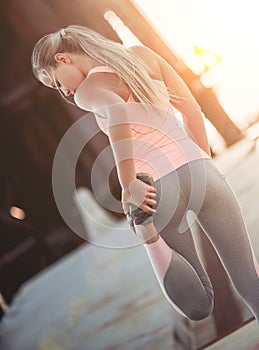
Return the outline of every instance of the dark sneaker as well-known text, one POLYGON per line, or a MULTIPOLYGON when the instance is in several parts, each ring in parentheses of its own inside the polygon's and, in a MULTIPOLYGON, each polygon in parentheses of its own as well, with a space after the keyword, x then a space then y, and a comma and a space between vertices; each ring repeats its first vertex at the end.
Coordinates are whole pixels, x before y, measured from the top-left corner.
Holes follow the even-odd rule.
MULTIPOLYGON (((129 203, 129 213, 127 216, 129 222, 132 229, 136 232, 135 229, 135 225, 145 225, 150 223, 153 221, 152 217, 153 213, 148 213, 144 211, 140 208, 136 206, 133 204, 129 203)), ((147 173, 137 173, 136 177, 140 180, 149 185, 155 187, 154 181, 152 177, 147 173)), ((153 208, 152 206, 149 207, 153 208)))

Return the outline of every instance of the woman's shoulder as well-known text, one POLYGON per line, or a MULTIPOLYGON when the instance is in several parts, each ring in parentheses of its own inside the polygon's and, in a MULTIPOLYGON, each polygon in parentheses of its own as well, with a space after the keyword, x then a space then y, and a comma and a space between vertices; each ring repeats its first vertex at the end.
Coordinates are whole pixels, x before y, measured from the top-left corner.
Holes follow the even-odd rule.
POLYGON ((92 74, 87 77, 82 83, 76 92, 74 98, 76 105, 81 108, 85 110, 92 111, 101 106, 105 104, 109 104, 120 103, 127 101, 129 94, 129 90, 126 84, 122 82, 116 73, 109 69, 109 73, 115 73, 113 74, 108 74, 108 68, 107 71, 103 71, 100 69, 95 72, 99 74, 92 74))
POLYGON ((143 59, 150 59, 151 57, 154 58, 155 54, 151 49, 143 45, 135 45, 128 48, 133 51, 135 53, 140 57, 143 59))
POLYGON ((148 69, 149 75, 150 73, 151 78, 158 80, 162 79, 162 76, 159 63, 161 58, 158 54, 157 54, 151 49, 145 46, 140 45, 136 45, 129 48, 131 50, 142 60, 143 60, 148 69))

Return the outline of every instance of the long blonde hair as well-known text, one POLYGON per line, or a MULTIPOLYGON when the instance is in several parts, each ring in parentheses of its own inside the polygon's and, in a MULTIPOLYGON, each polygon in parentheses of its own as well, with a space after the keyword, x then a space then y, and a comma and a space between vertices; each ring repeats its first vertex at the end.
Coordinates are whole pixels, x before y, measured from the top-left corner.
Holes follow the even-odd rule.
POLYGON ((111 67, 122 81, 126 83, 134 95, 137 101, 157 105, 161 104, 157 95, 157 86, 149 75, 145 63, 131 50, 125 47, 121 44, 108 39, 91 29, 77 25, 71 25, 66 28, 42 37, 36 44, 33 50, 31 61, 34 75, 39 81, 44 82, 44 75, 50 70, 57 67, 57 63, 54 58, 55 54, 59 52, 64 52, 82 54, 84 53, 105 65, 111 67))

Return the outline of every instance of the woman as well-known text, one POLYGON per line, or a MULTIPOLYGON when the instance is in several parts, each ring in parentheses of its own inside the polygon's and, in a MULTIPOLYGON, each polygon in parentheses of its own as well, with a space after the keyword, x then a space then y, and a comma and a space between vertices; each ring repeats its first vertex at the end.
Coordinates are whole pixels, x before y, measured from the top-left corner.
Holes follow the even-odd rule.
POLYGON ((129 216, 133 222, 134 229, 143 241, 161 287, 169 302, 183 315, 193 320, 201 320, 211 313, 213 306, 213 289, 209 278, 198 257, 190 230, 190 212, 194 213, 196 220, 212 242, 236 289, 259 320, 259 271, 238 203, 224 176, 217 170, 210 158, 210 150, 200 107, 182 80, 165 60, 147 48, 138 46, 128 49, 103 37, 92 30, 79 26, 70 26, 57 32, 48 35, 39 40, 34 49, 32 57, 33 72, 37 79, 47 86, 58 90, 66 96, 74 95, 75 104, 85 110, 93 112, 100 127, 108 136, 116 163, 117 172, 122 189, 122 202, 125 214, 129 216), (184 124, 183 128, 176 114, 176 110, 180 111, 184 124), (146 177, 138 173, 148 173, 146 177))

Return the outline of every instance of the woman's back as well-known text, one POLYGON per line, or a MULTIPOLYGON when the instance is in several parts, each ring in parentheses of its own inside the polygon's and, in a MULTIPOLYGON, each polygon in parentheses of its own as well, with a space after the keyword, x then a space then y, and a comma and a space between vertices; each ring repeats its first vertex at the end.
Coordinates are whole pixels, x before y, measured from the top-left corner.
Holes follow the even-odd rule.
MULTIPOLYGON (((190 161, 203 158, 209 158, 209 156, 194 143, 187 134, 180 119, 177 117, 177 113, 171 104, 165 83, 161 80, 153 79, 157 87, 157 92, 161 104, 159 108, 148 104, 141 104, 136 101, 132 92, 130 90, 127 101, 127 111, 132 117, 130 122, 133 142, 135 164, 137 172, 146 172, 152 175, 155 180, 164 176, 190 161)), ((109 124, 108 119, 97 113, 95 113, 96 120, 100 128, 104 133, 108 134, 109 124)), ((89 71, 88 77, 96 73, 105 73, 116 74, 114 70, 107 66, 97 66, 89 71)), ((112 115, 112 109, 117 107, 110 106, 112 115)))

